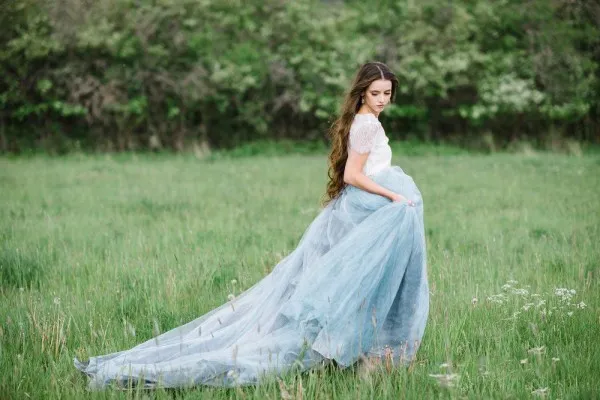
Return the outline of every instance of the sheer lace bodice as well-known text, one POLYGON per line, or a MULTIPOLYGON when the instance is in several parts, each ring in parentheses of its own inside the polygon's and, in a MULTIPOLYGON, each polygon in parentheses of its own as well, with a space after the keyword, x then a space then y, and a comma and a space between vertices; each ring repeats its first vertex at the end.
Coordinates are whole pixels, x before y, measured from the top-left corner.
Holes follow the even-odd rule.
POLYGON ((353 150, 362 154, 369 153, 367 160, 363 169, 363 173, 368 176, 373 176, 380 171, 387 167, 391 166, 392 152, 388 143, 389 141, 381 124, 377 118, 372 114, 356 114, 350 129, 349 138, 349 150, 353 150))

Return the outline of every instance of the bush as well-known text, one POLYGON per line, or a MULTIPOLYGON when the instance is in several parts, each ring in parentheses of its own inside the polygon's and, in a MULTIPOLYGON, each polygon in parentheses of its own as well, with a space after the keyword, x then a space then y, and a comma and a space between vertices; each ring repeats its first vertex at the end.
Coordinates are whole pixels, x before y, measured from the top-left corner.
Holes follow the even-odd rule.
POLYGON ((441 140, 453 136, 492 132, 503 143, 526 137, 539 137, 552 129, 575 139, 599 140, 599 117, 600 7, 592 2, 532 0, 524 4, 518 0, 457 2, 441 5, 433 0, 415 2, 386 0, 376 9, 362 1, 330 2, 311 0, 267 0, 231 1, 163 0, 158 2, 143 0, 55 0, 16 0, 5 2, 0 11, 0 148, 7 152, 39 147, 64 152, 78 147, 102 150, 169 149, 180 150, 192 145, 227 148, 258 139, 322 140, 341 97, 358 65, 373 58, 387 62, 402 80, 397 101, 385 116, 390 131, 402 136, 441 140))

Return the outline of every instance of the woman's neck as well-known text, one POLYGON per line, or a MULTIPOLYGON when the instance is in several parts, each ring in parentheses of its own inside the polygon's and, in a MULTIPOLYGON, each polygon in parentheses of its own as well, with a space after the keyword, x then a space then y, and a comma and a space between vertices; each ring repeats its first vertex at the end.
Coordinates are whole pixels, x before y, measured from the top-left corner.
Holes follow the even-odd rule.
POLYGON ((378 118, 379 112, 378 112, 374 110, 366 104, 363 104, 359 109, 357 113, 358 114, 372 114, 377 118, 378 118))

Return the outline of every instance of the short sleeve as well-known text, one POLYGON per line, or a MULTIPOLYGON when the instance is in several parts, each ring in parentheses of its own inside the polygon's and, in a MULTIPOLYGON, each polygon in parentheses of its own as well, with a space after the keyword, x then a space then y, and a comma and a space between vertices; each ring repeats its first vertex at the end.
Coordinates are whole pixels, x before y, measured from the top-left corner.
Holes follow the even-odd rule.
POLYGON ((350 131, 349 138, 350 149, 362 154, 365 153, 370 152, 375 142, 376 135, 378 128, 378 124, 372 123, 363 123, 356 126, 352 126, 350 131))

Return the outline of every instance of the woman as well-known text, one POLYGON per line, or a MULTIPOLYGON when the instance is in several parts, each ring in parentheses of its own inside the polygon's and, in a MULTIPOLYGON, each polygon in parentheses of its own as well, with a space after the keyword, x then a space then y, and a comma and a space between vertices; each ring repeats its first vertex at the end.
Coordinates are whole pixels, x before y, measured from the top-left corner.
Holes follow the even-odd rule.
POLYGON ((75 365, 90 377, 90 388, 100 388, 111 384, 174 387, 200 385, 227 386, 257 384, 267 374, 299 370, 334 361, 341 367, 347 367, 366 357, 400 364, 409 362, 413 358, 422 337, 428 313, 428 299, 422 197, 412 179, 396 166, 391 166, 391 149, 378 117, 396 93, 397 79, 385 64, 374 62, 361 67, 345 99, 340 116, 330 130, 332 148, 329 158, 330 171, 325 206, 304 233, 296 249, 278 263, 271 273, 239 296, 193 321, 158 336, 129 350, 92 358, 84 364, 75 358, 75 365))

